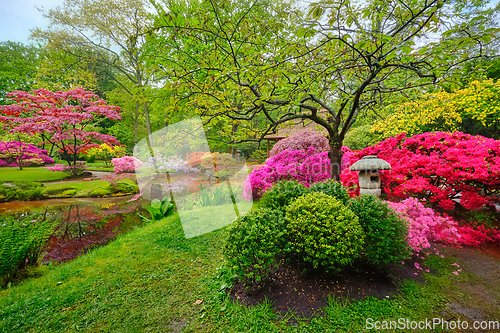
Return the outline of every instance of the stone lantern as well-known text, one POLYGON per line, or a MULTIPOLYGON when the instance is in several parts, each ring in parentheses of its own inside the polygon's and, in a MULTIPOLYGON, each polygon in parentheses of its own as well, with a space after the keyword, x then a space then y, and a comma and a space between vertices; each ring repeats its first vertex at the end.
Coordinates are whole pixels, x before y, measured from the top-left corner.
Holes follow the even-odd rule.
POLYGON ((362 159, 354 163, 350 168, 351 171, 359 171, 359 178, 360 194, 370 194, 380 196, 381 192, 380 186, 381 184, 381 180, 379 170, 390 170, 391 168, 390 164, 384 160, 380 159, 374 155, 369 155, 362 158, 362 159))

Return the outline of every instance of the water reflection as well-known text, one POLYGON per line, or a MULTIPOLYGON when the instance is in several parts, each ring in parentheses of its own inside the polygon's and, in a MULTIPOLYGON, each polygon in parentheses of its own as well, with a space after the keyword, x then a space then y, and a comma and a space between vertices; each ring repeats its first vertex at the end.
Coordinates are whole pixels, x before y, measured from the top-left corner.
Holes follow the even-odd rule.
POLYGON ((127 202, 132 196, 117 198, 83 199, 57 199, 29 202, 19 201, 0 204, 0 213, 20 217, 41 214, 47 219, 59 222, 49 240, 45 250, 46 254, 42 261, 48 261, 65 262, 73 259, 82 254, 86 253, 92 249, 107 244, 121 234, 126 233, 143 224, 137 213, 142 213, 141 201, 127 202))

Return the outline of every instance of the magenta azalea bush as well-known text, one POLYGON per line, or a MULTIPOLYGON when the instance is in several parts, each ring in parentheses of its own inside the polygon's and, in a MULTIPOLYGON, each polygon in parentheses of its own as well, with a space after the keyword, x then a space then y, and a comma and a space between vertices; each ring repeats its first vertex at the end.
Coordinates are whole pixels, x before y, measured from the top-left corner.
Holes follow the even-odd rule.
POLYGON ((54 160, 48 156, 47 150, 41 149, 33 145, 18 141, 0 141, 0 167, 18 167, 22 164, 21 166, 29 166, 36 165, 53 164, 54 160))
MULTIPOLYGON (((308 187, 313 183, 325 180, 330 178, 330 162, 327 152, 317 152, 315 148, 311 147, 304 150, 286 150, 267 160, 265 166, 255 170, 250 174, 244 184, 244 190, 243 197, 248 200, 255 199, 259 199, 265 191, 281 180, 296 180, 300 183, 308 187)), ((342 162, 342 167, 346 167, 351 164, 349 160, 355 156, 348 147, 341 147, 344 154, 342 162)))
MULTIPOLYGON (((392 167, 392 171, 383 171, 381 176, 383 190, 391 200, 400 200, 412 196, 421 200, 425 199, 445 209, 454 210, 456 199, 460 199, 461 206, 467 209, 477 209, 485 205, 499 200, 491 194, 500 193, 500 141, 479 136, 473 136, 462 133, 437 132, 435 133, 424 133, 407 138, 404 133, 395 137, 389 138, 371 147, 366 148, 359 152, 353 161, 367 155, 376 155, 390 163, 392 167)), ((345 169, 341 177, 343 184, 349 186, 358 185, 358 174, 345 169)))
POLYGON ((424 205, 415 198, 408 198, 400 202, 388 202, 389 206, 395 210, 398 214, 408 222, 408 242, 415 252, 418 252, 425 248, 430 248, 430 242, 441 242, 447 244, 477 246, 482 244, 488 241, 500 244, 500 231, 497 227, 491 228, 476 223, 468 224, 461 226, 453 219, 446 215, 439 215, 433 209, 424 207, 424 205))
POLYGON ((276 143, 272 149, 269 154, 270 157, 274 157, 281 152, 287 150, 305 150, 311 147, 315 148, 317 152, 324 151, 329 151, 329 144, 327 140, 324 135, 315 133, 315 132, 308 130, 303 130, 295 133, 286 138, 281 140, 276 143))
POLYGON ((138 159, 134 157, 130 156, 123 156, 125 157, 118 158, 114 158, 113 157, 112 162, 114 169, 115 174, 126 173, 133 173, 139 168, 143 166, 143 163, 138 159))

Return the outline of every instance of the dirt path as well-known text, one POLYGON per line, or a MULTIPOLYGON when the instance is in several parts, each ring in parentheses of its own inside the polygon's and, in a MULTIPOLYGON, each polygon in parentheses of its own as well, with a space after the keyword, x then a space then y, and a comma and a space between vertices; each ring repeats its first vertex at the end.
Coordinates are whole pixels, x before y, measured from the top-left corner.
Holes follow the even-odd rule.
POLYGON ((499 247, 490 246, 483 249, 446 247, 436 245, 437 249, 446 256, 456 258, 456 262, 460 265, 462 270, 461 274, 466 274, 466 280, 456 284, 450 292, 449 315, 459 314, 471 321, 496 320, 500 320, 500 256, 499 247))

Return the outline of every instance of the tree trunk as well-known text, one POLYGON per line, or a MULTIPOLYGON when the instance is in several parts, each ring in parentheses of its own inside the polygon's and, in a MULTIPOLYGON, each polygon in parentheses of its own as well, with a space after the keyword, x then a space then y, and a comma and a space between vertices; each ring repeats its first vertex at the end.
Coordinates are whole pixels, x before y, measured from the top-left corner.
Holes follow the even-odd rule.
POLYGON ((330 139, 329 146, 330 146, 330 150, 328 154, 330 161, 330 166, 331 178, 335 180, 336 181, 340 181, 341 163, 342 154, 341 149, 341 144, 335 140, 330 139))
POLYGON ((138 137, 139 119, 139 112, 140 102, 136 100, 135 108, 134 123, 134 147, 138 142, 138 137))
POLYGON ((147 134, 147 140, 148 146, 152 157, 153 156, 154 158, 154 155, 152 143, 153 138, 152 137, 152 133, 150 121, 148 106, 148 102, 146 102, 142 105, 144 106, 144 111, 146 124, 147 134))

